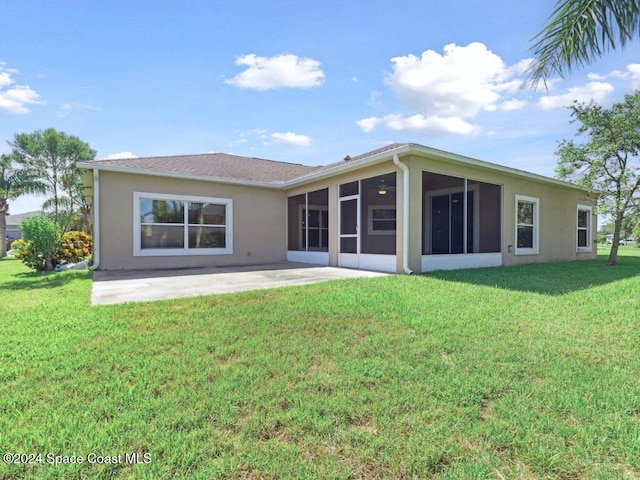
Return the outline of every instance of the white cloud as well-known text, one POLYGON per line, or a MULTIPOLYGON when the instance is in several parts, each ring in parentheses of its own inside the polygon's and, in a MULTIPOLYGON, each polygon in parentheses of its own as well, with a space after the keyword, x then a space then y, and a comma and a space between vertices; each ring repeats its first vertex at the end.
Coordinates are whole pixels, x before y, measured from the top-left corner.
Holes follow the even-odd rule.
MULTIPOLYGON (((243 144, 248 143, 248 139, 246 138, 240 138, 227 144, 227 147, 233 148, 243 144)), ((205 152, 208 153, 216 153, 214 152, 205 152)))
POLYGON ((593 81, 603 81, 607 79, 607 75, 603 75, 594 73, 588 73, 587 76, 588 80, 593 81))
POLYGON ((15 73, 15 71, 7 70, 2 71, 2 64, 0 64, 0 87, 4 87, 13 83, 15 83, 14 82, 12 78, 12 73, 15 73))
POLYGON ((248 130, 250 131, 241 132, 241 137, 257 136, 261 138, 267 138, 267 130, 260 128, 255 128, 257 129, 248 130))
POLYGON ((383 107, 383 102, 380 100, 383 96, 383 92, 377 91, 372 91, 366 103, 367 106, 379 109, 383 107))
POLYGON ((291 132, 284 133, 274 133, 269 136, 279 142, 294 146, 303 146, 305 147, 310 145, 311 141, 310 137, 303 135, 296 134, 291 132))
POLYGON ((629 64, 626 68, 629 73, 631 77, 631 79, 634 89, 640 89, 640 64, 629 64))
POLYGON ((524 83, 523 76, 532 59, 524 59, 511 66, 506 65, 502 59, 481 43, 475 42, 465 46, 450 44, 445 46, 443 54, 430 50, 424 51, 420 57, 411 54, 392 58, 393 69, 384 82, 398 96, 406 110, 414 113, 408 115, 392 114, 381 118, 371 117, 356 122, 364 132, 369 132, 380 123, 393 130, 408 130, 430 135, 450 134, 471 135, 479 132, 479 127, 469 121, 483 111, 512 110, 523 108, 526 103, 515 98, 524 83))
POLYGON ((373 117, 368 117, 370 118, 365 118, 357 121, 356 124, 364 131, 362 132, 368 133, 372 131, 375 127, 383 121, 381 118, 373 117))
POLYGON ((92 105, 88 104, 84 104, 76 102, 68 103, 61 104, 59 109, 56 115, 60 118, 65 118, 73 111, 87 110, 92 111, 100 111, 101 109, 92 105))
MULTIPOLYGON (((627 79, 630 77, 629 73, 619 70, 615 70, 606 74, 590 73, 587 74, 587 79, 591 81, 604 81, 610 78, 616 78, 627 79)), ((626 70, 630 70, 628 69, 633 65, 628 65, 626 70)))
POLYGON ((106 160, 119 159, 138 158, 138 156, 133 153, 129 151, 125 151, 127 152, 121 152, 108 155, 105 158, 106 160))
POLYGON ((570 88, 566 93, 555 95, 548 95, 541 97, 537 104, 538 108, 546 111, 570 106, 576 101, 586 103, 592 100, 597 103, 603 103, 609 96, 613 92, 614 88, 609 82, 602 82, 592 81, 583 86, 570 88))
POLYGON ((525 101, 516 99, 513 99, 502 102, 498 107, 498 108, 503 111, 509 111, 518 110, 524 108, 527 104, 525 101))
POLYGON ((515 64, 507 69, 513 74, 520 75, 525 75, 530 67, 534 61, 534 58, 526 58, 528 59, 523 59, 519 61, 515 64))
POLYGON ((256 137, 264 140, 268 138, 268 132, 264 129, 258 128, 253 129, 239 132, 239 138, 228 143, 227 146, 231 148, 234 148, 241 145, 246 144, 253 140, 256 137))
POLYGON ((425 135, 445 135, 449 134, 458 135, 473 135, 479 132, 479 127, 468 122, 459 117, 444 117, 435 115, 427 116, 420 114, 409 116, 395 114, 390 115, 386 115, 379 120, 390 130, 399 131, 407 130, 411 132, 421 133, 425 135))
POLYGON ((484 110, 494 109, 502 96, 502 92, 515 92, 522 84, 522 80, 511 79, 520 67, 507 67, 500 57, 487 49, 485 45, 475 42, 465 47, 452 44, 444 46, 444 56, 432 50, 425 51, 420 58, 413 55, 393 58, 394 71, 387 79, 387 84, 392 88, 407 107, 424 114, 451 117, 471 117, 484 110))
POLYGON ((7 90, 0 91, 0 110, 4 110, 10 113, 21 114, 28 113, 27 105, 34 104, 40 104, 44 103, 38 99, 40 99, 40 95, 29 87, 19 85, 7 90))
POLYGON ((15 85, 10 88, 6 88, 15 83, 13 76, 18 73, 18 70, 6 68, 4 62, 0 62, 0 109, 10 113, 23 114, 29 112, 28 105, 32 105, 46 103, 40 100, 40 96, 37 92, 26 85, 15 85))
POLYGON ((238 58, 235 63, 239 66, 249 67, 231 79, 225 81, 225 83, 242 88, 261 90, 267 90, 281 88, 310 88, 322 85, 325 76, 320 67, 320 62, 309 58, 304 58, 291 54, 283 54, 272 57, 263 57, 251 54, 238 58))
POLYGON ((601 82, 611 78, 617 79, 630 80, 634 89, 640 89, 640 64, 627 64, 625 71, 621 70, 615 70, 606 74, 588 73, 587 78, 592 81, 601 82))

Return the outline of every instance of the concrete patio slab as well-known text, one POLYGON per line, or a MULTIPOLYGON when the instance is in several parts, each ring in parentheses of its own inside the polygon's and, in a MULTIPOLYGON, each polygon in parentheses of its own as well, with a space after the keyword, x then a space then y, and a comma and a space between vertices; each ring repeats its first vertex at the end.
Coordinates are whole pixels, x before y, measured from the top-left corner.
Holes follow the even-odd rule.
POLYGON ((364 277, 375 277, 389 275, 384 273, 286 262, 286 263, 252 266, 198 268, 174 270, 119 271, 93 271, 92 305, 150 301, 252 290, 286 286, 308 284, 338 279, 364 277))

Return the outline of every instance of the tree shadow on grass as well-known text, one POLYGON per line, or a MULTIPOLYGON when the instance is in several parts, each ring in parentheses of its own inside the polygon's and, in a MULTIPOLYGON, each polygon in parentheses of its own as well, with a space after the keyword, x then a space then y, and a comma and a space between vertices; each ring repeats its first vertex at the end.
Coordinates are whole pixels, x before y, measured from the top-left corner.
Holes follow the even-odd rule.
POLYGON ((587 289, 593 287, 607 284, 626 279, 640 276, 640 257, 624 256, 619 256, 617 265, 612 267, 607 265, 607 255, 600 255, 597 259, 593 260, 553 263, 536 264, 517 266, 473 269, 450 271, 439 271, 425 274, 425 276, 449 281, 482 285, 517 291, 530 292, 554 296, 587 289))
POLYGON ((0 282, 0 290, 31 290, 54 289, 65 285, 76 279, 90 278, 91 274, 88 270, 70 270, 61 272, 36 272, 16 273, 9 276, 16 280, 9 280, 4 282, 0 282))

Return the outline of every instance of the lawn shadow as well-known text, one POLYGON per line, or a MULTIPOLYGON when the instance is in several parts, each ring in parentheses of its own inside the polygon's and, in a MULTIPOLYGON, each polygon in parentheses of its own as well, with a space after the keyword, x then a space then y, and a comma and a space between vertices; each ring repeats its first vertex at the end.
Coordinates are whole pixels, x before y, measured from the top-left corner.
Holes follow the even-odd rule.
POLYGON ((78 278, 84 278, 91 275, 87 270, 70 270, 61 272, 29 272, 13 274, 9 276, 16 279, 0 283, 0 289, 7 290, 30 290, 53 289, 63 286, 78 278))
POLYGON ((600 255, 594 260, 523 265, 519 266, 484 268, 449 271, 440 271, 423 274, 430 278, 436 278, 448 281, 483 285, 517 291, 530 292, 554 296, 587 289, 596 286, 603 285, 626 279, 635 277, 640 275, 640 257, 626 256, 619 256, 617 265, 612 267, 607 265, 607 255, 600 255))

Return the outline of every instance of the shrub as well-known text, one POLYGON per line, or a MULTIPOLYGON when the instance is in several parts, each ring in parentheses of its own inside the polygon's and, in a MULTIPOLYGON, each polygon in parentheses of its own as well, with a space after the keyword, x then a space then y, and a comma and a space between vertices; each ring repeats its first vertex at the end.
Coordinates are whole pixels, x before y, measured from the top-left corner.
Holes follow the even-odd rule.
POLYGON ((14 257, 21 260, 28 256, 30 252, 29 248, 31 244, 23 239, 19 239, 11 242, 11 247, 14 251, 14 257))
MULTIPOLYGON (((82 261, 91 256, 92 252, 93 243, 91 235, 78 231, 72 231, 64 234, 55 252, 52 257, 52 264, 54 268, 57 264, 75 263, 82 261)), ((15 240, 11 245, 15 252, 14 255, 16 259, 20 259, 29 267, 36 270, 46 270, 45 256, 36 254, 33 246, 33 242, 24 239, 15 240)))
POLYGON ((16 253, 28 267, 37 270, 43 270, 50 271, 54 269, 54 256, 60 246, 61 234, 60 227, 47 217, 43 215, 40 215, 24 219, 19 226, 23 238, 16 243, 16 253))
POLYGON ((59 248, 54 257, 57 263, 61 264, 68 263, 77 263, 91 256, 93 243, 91 235, 80 231, 71 231, 64 234, 59 248))

